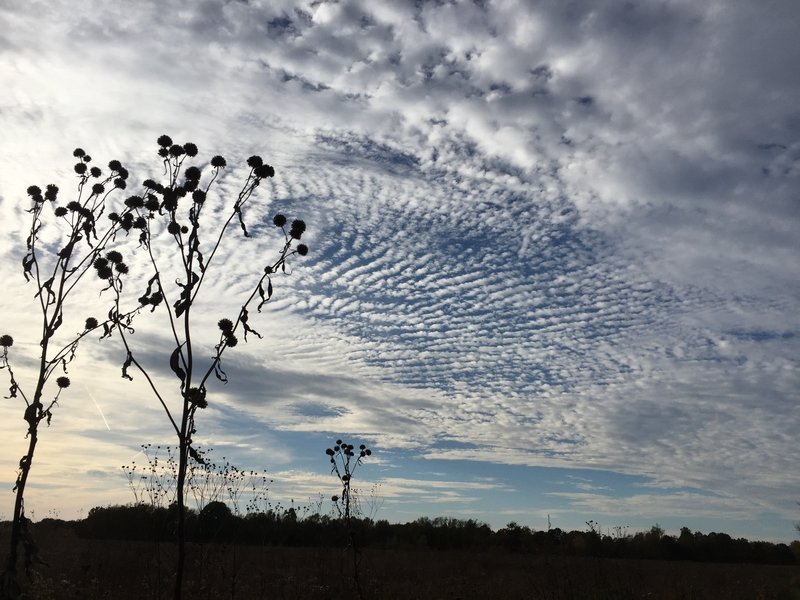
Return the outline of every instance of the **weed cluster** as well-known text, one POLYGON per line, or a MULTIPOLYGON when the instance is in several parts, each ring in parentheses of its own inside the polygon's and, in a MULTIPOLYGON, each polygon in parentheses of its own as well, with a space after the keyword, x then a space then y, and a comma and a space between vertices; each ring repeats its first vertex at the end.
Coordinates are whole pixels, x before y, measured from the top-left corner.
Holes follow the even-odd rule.
MULTIPOLYGON (((216 217, 208 208, 211 191, 228 162, 218 154, 205 163, 190 164, 200 152, 194 143, 177 144, 166 134, 157 139, 164 180, 147 179, 112 212, 107 206, 112 194, 129 188, 129 171, 117 160, 109 161, 107 172, 92 164, 92 159, 81 147, 72 152, 77 161, 73 168, 78 181, 76 198, 66 203, 58 203, 59 188, 51 183, 44 192, 37 186, 29 186, 31 224, 22 265, 25 280, 34 282, 42 323, 41 350, 33 391, 25 390, 8 357, 15 340, 10 334, 0 335, 0 367, 10 376, 9 398, 22 398, 29 448, 19 462, 9 554, 0 583, 2 597, 18 598, 17 558, 25 527, 24 492, 33 462, 41 421, 49 425, 62 391, 71 385, 66 369, 75 357, 79 342, 92 332, 102 331, 101 338, 118 337, 126 353, 121 375, 130 381, 137 370, 145 379, 175 433, 174 491, 165 480, 143 491, 152 503, 173 496, 177 506, 177 563, 174 598, 180 598, 185 559, 185 503, 190 464, 203 464, 203 458, 193 444, 197 411, 209 406, 207 383, 212 376, 223 383, 229 382, 222 363, 224 353, 249 336, 261 337, 252 324, 250 310, 260 311, 273 295, 273 276, 286 273, 287 259, 308 254, 308 246, 300 241, 307 227, 302 219, 289 220, 282 214, 273 215, 272 224, 282 232, 283 242, 274 259, 267 261, 252 278, 250 291, 234 315, 218 320, 219 336, 207 364, 199 364, 192 319, 193 307, 219 253, 223 238, 235 222, 245 237, 250 237, 244 214, 261 182, 274 176, 274 169, 255 154, 247 160, 248 174, 217 230, 205 222, 216 217), (172 349, 167 362, 178 383, 171 393, 158 386, 135 352, 133 320, 142 313, 157 313, 166 323, 172 349), (106 305, 98 314, 108 314, 104 322, 88 315, 83 330, 57 341, 56 335, 70 310, 85 308, 67 303, 78 285, 97 284, 106 305), (145 287, 132 302, 124 293, 130 271, 144 264, 150 265, 145 287), (58 243, 40 243, 44 232, 52 228, 62 232, 58 243), (125 249, 123 242, 135 238, 137 247, 125 249), (117 241, 119 249, 106 248, 117 241)), ((246 475, 229 470, 227 492, 235 506, 241 500, 237 495, 246 475)), ((207 473, 206 488, 196 487, 201 496, 218 494, 218 473, 207 473)))

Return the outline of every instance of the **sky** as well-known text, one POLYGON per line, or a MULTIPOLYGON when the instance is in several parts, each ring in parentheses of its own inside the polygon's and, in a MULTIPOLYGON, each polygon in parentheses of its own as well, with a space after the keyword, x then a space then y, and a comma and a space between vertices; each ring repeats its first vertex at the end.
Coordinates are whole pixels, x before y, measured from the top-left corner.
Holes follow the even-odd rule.
MULTIPOLYGON (((267 258, 275 256, 283 237, 269 222, 277 212, 306 221, 309 256, 291 258, 287 275, 274 278, 274 297, 250 323, 265 336, 230 349, 223 362, 231 382, 209 389, 209 408, 199 415, 195 442, 242 468, 267 471, 271 502, 310 504, 339 491, 324 450, 340 437, 374 450, 355 476, 366 512, 395 522, 442 515, 484 521, 497 529, 512 521, 535 528, 586 529, 586 521, 637 531, 658 523, 674 535, 682 527, 787 543, 798 536, 800 480, 796 457, 800 418, 800 70, 800 8, 794 0, 746 2, 669 0, 651 1, 238 1, 40 2, 0 3, 0 272, 0 333, 14 336, 10 359, 23 389, 32 388, 39 337, 34 287, 24 281, 20 261, 29 227, 27 186, 57 183, 63 203, 75 196, 74 147, 83 147, 100 167, 117 158, 130 170, 129 189, 108 201, 120 203, 148 177, 161 178, 157 136, 198 144, 201 168, 217 153, 228 159, 208 216, 223 217, 254 153, 276 168, 245 213, 253 237, 231 229, 195 312, 196 342, 204 359, 213 353, 216 320, 234 313, 267 258)), ((118 339, 83 341, 50 427, 42 432, 26 497, 29 515, 78 518, 95 506, 134 501, 120 466, 143 460, 141 444, 174 444, 169 423, 140 375, 130 383, 119 377, 124 355, 118 339)), ((22 400, 0 399, 0 517, 11 517, 16 466, 26 447, 22 400)), ((172 348, 163 312, 138 319, 133 349, 174 404, 177 382, 167 365, 172 348)), ((73 296, 62 332, 78 331, 87 315, 102 317, 110 300, 91 282, 73 296)), ((130 245, 130 293, 143 289, 148 267, 130 245)), ((165 266, 175 258, 166 244, 156 254, 165 266)))

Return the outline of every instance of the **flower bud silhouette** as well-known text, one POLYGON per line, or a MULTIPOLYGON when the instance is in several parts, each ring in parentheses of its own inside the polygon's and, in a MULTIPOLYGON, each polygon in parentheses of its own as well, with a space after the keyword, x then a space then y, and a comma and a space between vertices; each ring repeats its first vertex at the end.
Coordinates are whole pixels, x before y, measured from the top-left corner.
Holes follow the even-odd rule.
POLYGON ((254 173, 257 177, 262 178, 269 178, 274 177, 274 169, 272 166, 264 164, 259 166, 255 168, 254 173))

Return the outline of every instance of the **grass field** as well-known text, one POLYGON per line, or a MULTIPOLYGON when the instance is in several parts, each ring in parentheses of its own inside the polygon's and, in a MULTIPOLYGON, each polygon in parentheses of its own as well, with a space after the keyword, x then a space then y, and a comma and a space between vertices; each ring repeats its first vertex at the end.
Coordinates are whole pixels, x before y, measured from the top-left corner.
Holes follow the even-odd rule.
MULTIPOLYGON (((800 599, 800 567, 693 563, 689 562, 549 557, 497 552, 493 553, 379 550, 370 548, 362 551, 359 570, 364 599, 457 599, 516 598, 549 600, 570 599, 711 599, 715 600, 800 599)), ((352 599, 358 597, 352 576, 352 556, 343 550, 198 544, 190 546, 185 599, 352 599)), ((27 597, 39 600, 60 599, 146 600, 171 597, 171 568, 175 561, 172 544, 79 539, 71 530, 58 528, 37 536, 42 555, 48 566, 38 565, 32 582, 26 583, 27 597)))

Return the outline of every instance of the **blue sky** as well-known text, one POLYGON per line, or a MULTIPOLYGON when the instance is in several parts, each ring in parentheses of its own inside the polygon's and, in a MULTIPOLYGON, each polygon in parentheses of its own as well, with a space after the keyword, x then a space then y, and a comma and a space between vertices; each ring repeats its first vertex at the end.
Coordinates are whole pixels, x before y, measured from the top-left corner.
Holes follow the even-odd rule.
MULTIPOLYGON (((795 457, 800 420, 800 259, 798 64, 800 11, 792 0, 755 4, 673 1, 478 2, 205 2, 82 3, 34 2, 0 6, 0 152, 0 270, 7 291, 0 301, 0 330, 15 337, 14 358, 21 381, 30 374, 37 343, 32 294, 18 267, 27 226, 25 188, 52 182, 70 190, 73 147, 82 146, 101 164, 119 158, 138 182, 159 174, 155 140, 161 133, 199 145, 201 159, 223 153, 230 166, 220 184, 219 213, 253 153, 275 166, 276 177, 260 189, 251 240, 232 235, 223 247, 227 261, 207 286, 198 329, 213 333, 215 320, 234 310, 246 285, 247 269, 281 243, 273 229, 259 225, 277 211, 305 219, 310 253, 279 281, 269 307, 254 325, 266 338, 240 345, 225 359, 231 383, 213 390, 196 439, 243 467, 267 469, 274 480, 271 496, 300 502, 336 491, 323 451, 338 435, 369 444, 376 454, 361 472, 365 488, 380 483, 380 516, 394 521, 441 514, 504 523, 583 529, 590 518, 606 527, 681 527, 785 541, 795 538, 800 484, 795 457)), ((83 345, 51 428, 43 433, 28 499, 28 511, 75 516, 95 505, 131 501, 121 470, 143 443, 169 443, 169 426, 143 385, 119 380, 120 346, 108 340, 83 345)), ((10 489, 25 442, 20 405, 4 399, 0 404, 0 486, 10 489)), ((138 353, 170 384, 165 358, 171 349, 154 319, 137 325, 138 353)), ((95 289, 76 299, 76 323, 98 302, 95 289)))

